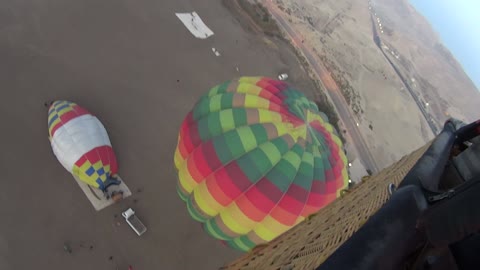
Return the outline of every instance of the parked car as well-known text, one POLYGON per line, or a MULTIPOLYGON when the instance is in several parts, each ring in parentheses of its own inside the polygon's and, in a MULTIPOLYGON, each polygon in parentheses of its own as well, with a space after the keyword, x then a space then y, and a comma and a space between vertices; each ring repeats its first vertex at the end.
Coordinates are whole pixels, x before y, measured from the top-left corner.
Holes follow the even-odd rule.
POLYGON ((278 79, 281 80, 286 80, 288 78, 288 74, 284 73, 283 73, 279 75, 278 74, 278 79))

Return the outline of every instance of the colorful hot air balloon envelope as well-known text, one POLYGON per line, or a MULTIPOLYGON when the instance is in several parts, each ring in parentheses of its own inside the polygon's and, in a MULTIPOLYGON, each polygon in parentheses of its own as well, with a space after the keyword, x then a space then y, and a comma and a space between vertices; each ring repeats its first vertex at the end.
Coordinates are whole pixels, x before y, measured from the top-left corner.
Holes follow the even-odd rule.
POLYGON ((194 219, 203 223, 205 230, 211 235, 222 240, 228 245, 245 252, 259 244, 269 242, 323 207, 335 200, 348 185, 347 162, 341 142, 324 115, 313 102, 307 99, 303 94, 284 82, 261 77, 243 77, 238 80, 230 81, 214 87, 198 101, 181 126, 175 157, 175 164, 178 171, 178 193, 186 203, 189 212, 194 219))
POLYGON ((51 104, 48 113, 48 121, 49 137, 54 154, 66 170, 85 183, 91 186, 99 189, 105 192, 110 185, 117 185, 121 182, 111 177, 117 174, 118 165, 107 133, 102 123, 94 116, 85 109, 72 102, 66 101, 56 101, 51 104))

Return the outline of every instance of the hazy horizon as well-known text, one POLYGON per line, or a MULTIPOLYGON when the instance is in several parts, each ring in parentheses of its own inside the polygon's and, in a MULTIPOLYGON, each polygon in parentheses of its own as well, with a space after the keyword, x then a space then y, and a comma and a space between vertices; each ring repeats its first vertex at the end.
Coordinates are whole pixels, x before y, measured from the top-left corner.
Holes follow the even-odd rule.
POLYGON ((480 37, 476 33, 480 27, 480 20, 477 19, 478 13, 480 13, 480 1, 470 0, 460 0, 456 1, 446 0, 409 0, 412 5, 423 15, 426 17, 434 29, 440 36, 443 43, 452 53, 462 66, 464 70, 473 82, 478 90, 480 86, 480 37))

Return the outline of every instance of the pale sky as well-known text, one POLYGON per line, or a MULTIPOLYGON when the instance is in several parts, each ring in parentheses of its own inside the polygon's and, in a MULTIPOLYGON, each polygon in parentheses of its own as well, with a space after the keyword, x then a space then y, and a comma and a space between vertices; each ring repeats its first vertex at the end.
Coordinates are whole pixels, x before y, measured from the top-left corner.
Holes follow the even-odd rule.
POLYGON ((476 85, 478 90, 480 87, 480 0, 410 0, 413 6, 428 19, 437 33, 439 33, 443 42, 462 65, 469 76, 476 85))

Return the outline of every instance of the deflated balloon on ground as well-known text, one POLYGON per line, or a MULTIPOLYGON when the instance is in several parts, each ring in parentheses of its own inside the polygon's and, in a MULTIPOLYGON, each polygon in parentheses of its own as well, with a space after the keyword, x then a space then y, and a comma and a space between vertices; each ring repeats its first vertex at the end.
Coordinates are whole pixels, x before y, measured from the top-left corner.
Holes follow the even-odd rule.
POLYGON ((49 137, 54 154, 66 170, 85 183, 106 192, 109 185, 117 185, 121 182, 113 178, 117 173, 118 167, 116 157, 114 153, 106 130, 101 122, 93 115, 83 108, 73 102, 65 101, 56 101, 51 104, 48 113, 48 123, 49 137))

